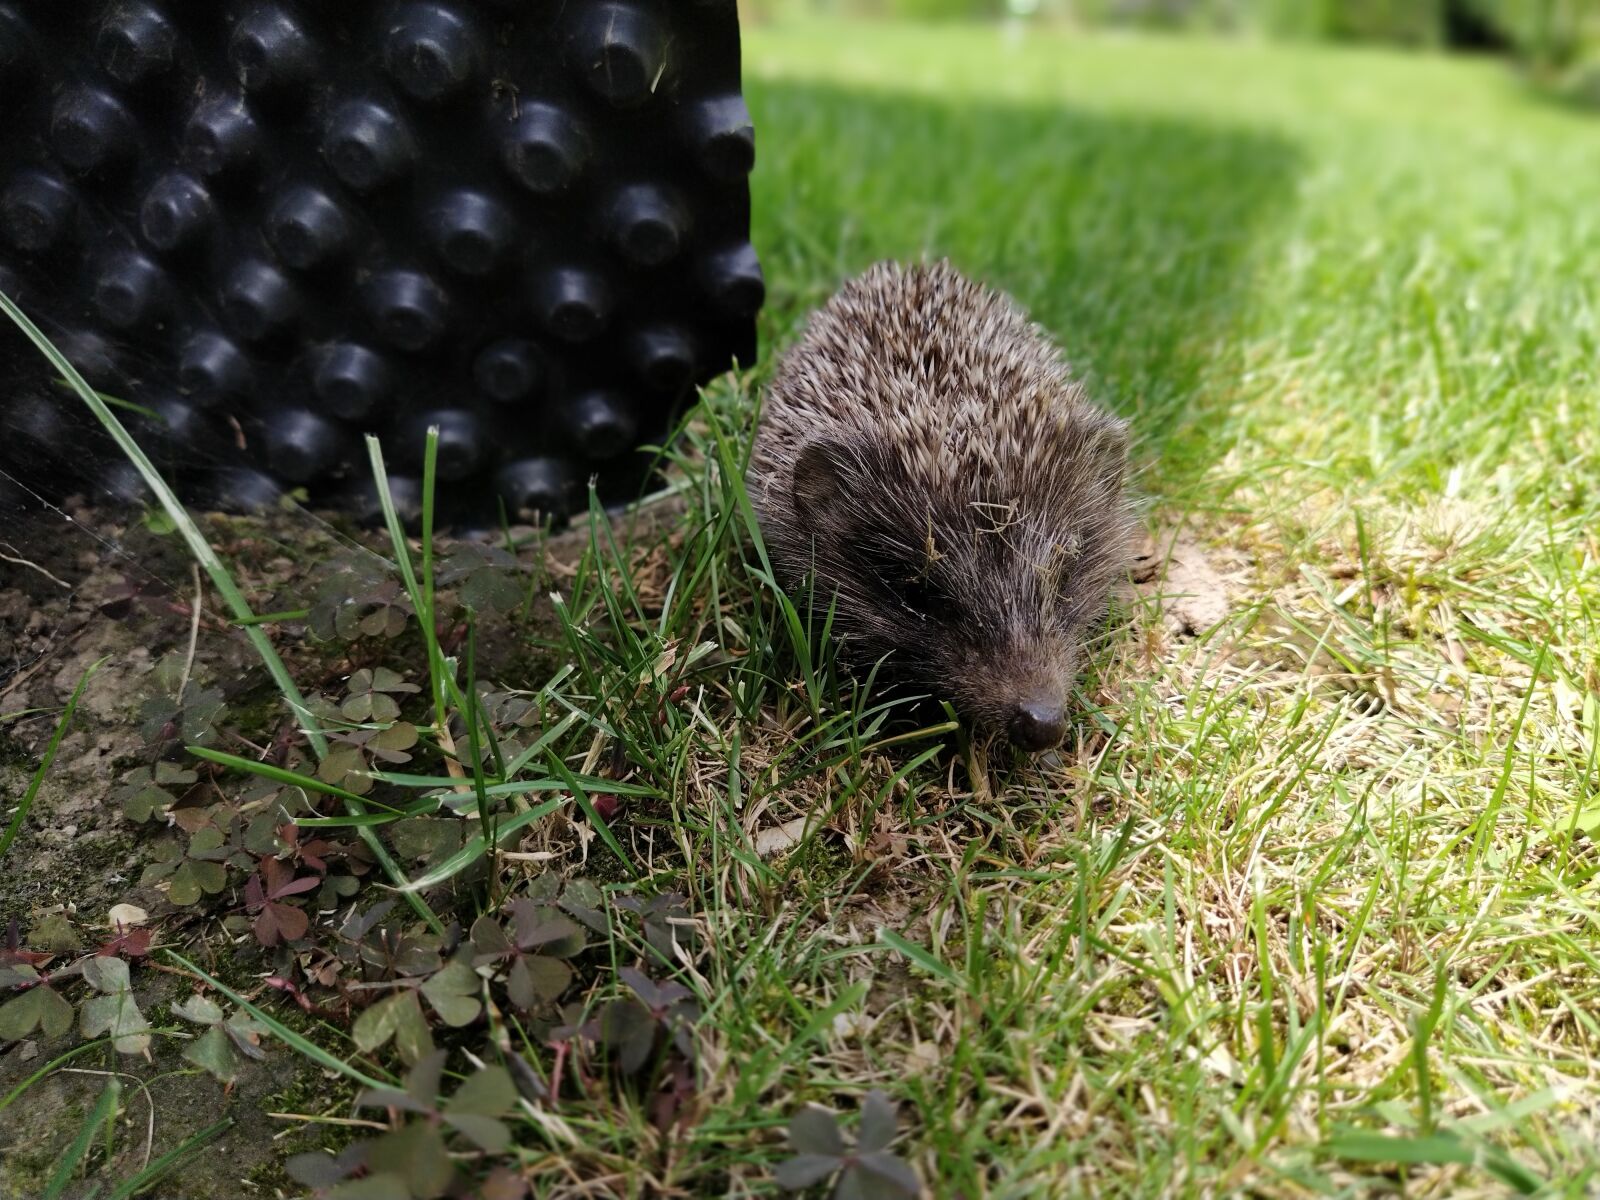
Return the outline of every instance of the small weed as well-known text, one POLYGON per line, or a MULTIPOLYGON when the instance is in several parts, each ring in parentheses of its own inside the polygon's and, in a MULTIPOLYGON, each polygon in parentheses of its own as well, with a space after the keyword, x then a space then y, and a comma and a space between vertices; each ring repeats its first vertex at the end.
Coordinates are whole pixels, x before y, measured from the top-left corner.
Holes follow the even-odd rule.
POLYGON ((789 1140, 797 1155, 776 1165, 775 1180, 788 1191, 799 1191, 836 1178, 832 1194, 836 1200, 865 1200, 869 1198, 916 1197, 922 1193, 920 1181, 907 1163, 888 1151, 897 1134, 897 1121, 893 1105, 882 1092, 872 1091, 864 1098, 854 1145, 848 1148, 836 1114, 817 1106, 805 1106, 791 1118, 788 1127, 789 1140))
POLYGON ((503 1119, 516 1102, 516 1091, 505 1068, 487 1066, 466 1077, 447 1100, 438 1100, 447 1051, 434 1051, 419 1060, 405 1076, 403 1089, 370 1090, 358 1096, 357 1107, 385 1109, 403 1115, 392 1131, 375 1138, 355 1142, 338 1155, 316 1154, 298 1156, 287 1164, 290 1174, 326 1200, 433 1200, 456 1193, 458 1171, 448 1139, 452 1134, 456 1143, 494 1155, 509 1148, 513 1135, 503 1119), (347 1184, 340 1181, 355 1174, 359 1181, 347 1184))
POLYGON ((213 1000, 201 993, 196 993, 170 1006, 176 1016, 202 1027, 206 1031, 183 1050, 183 1058, 225 1084, 232 1084, 238 1077, 240 1060, 261 1061, 266 1055, 260 1044, 267 1028, 246 1013, 236 1011, 231 1014, 213 1000))

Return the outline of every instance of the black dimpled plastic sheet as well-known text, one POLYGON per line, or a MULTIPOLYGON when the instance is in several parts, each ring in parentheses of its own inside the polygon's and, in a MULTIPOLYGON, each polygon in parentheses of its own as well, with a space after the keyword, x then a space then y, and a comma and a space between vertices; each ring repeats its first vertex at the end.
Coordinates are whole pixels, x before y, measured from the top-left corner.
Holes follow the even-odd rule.
MULTIPOLYGON (((361 433, 381 435, 397 499, 414 503, 426 428, 439 426, 441 495, 457 520, 559 516, 582 504, 591 476, 607 503, 629 500, 647 480, 651 459, 638 447, 661 440, 696 385, 753 356, 764 282, 748 236, 753 133, 740 91, 737 13, 733 0, 232 0, 8 0, 0 11, 0 288, 20 303, 96 387, 155 415, 124 415, 142 443, 193 499, 232 508, 262 506, 288 487, 306 487, 315 501, 375 510, 361 433)), ((31 486, 130 497, 139 485, 112 445, 88 425, 15 331, 0 330, 0 463, 31 486)))

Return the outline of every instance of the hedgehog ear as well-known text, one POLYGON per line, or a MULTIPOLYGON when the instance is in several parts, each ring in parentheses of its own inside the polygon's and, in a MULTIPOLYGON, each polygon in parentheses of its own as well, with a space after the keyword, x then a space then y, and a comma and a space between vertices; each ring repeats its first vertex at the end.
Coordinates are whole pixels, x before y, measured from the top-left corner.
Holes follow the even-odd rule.
POLYGON ((796 513, 809 522, 835 524, 839 515, 849 510, 849 500, 842 463, 844 448, 839 442, 818 439, 805 445, 796 458, 792 480, 792 498, 796 513))

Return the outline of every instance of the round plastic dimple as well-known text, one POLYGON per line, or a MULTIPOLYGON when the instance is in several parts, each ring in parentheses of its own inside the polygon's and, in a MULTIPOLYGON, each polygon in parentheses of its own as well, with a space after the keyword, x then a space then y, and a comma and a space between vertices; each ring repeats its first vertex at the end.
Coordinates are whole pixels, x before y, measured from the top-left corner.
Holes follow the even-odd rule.
POLYGON ((72 439, 72 426, 66 419, 61 406, 43 395, 27 394, 10 398, 6 408, 0 412, 0 436, 8 442, 17 441, 31 454, 41 453, 53 456, 66 452, 72 439))
POLYGON ((618 108, 640 104, 658 87, 667 63, 667 31, 650 11, 633 4, 591 2, 573 6, 574 25, 570 60, 575 70, 596 93, 618 108))
POLYGON ((214 209, 210 194, 201 182, 182 172, 170 172, 157 180, 145 195, 139 214, 140 231, 146 243, 159 252, 171 254, 193 248, 204 238, 213 223, 214 209))
POLYGON ((293 282, 273 265, 261 259, 246 259, 236 265, 223 282, 219 295, 221 309, 230 326, 239 337, 250 343, 264 342, 287 334, 300 313, 301 301, 293 282))
POLYGON ((438 428, 436 470, 440 480, 451 481, 466 478, 472 474, 481 462, 484 450, 483 436, 478 420, 469 410, 445 409, 420 414, 408 422, 401 449, 409 461, 421 463, 425 455, 427 430, 431 425, 438 428))
POLYGON ((230 511, 265 512, 277 507, 284 490, 272 477, 256 469, 245 467, 232 467, 213 472, 204 491, 207 497, 221 508, 230 511))
POLYGON ((409 3, 388 21, 382 60, 388 74, 402 90, 418 101, 436 102, 463 88, 481 69, 483 54, 482 37, 466 16, 452 7, 434 3, 409 3))
POLYGON ((254 374, 249 360, 240 348, 224 335, 214 331, 202 331, 189 338, 180 351, 178 375, 180 389, 202 406, 213 406, 240 401, 248 397, 253 390, 254 374))
POLYGON ((545 370, 539 351, 533 343, 523 339, 504 339, 484 349, 474 363, 474 379, 480 391, 499 403, 512 403, 528 399, 543 386, 545 370))
POLYGON ((77 329, 55 336, 54 341, 56 347, 79 374, 94 388, 107 388, 113 385, 118 376, 121 365, 116 349, 106 337, 97 331, 77 329))
POLYGON ((688 110, 687 124, 697 158, 704 170, 713 177, 728 183, 735 182, 750 174, 755 162, 755 145, 753 124, 746 103, 738 93, 705 98, 688 110))
POLYGON ((149 328, 164 314, 169 297, 167 282, 161 268, 146 256, 135 251, 123 251, 108 260, 98 275, 93 289, 93 301, 96 313, 109 326, 124 333, 134 333, 149 328))
POLYGON ((106 72, 124 86, 134 87, 165 74, 173 65, 178 33, 161 14, 149 4, 133 2, 115 4, 100 28, 96 46, 101 65, 106 72))
POLYGON ((249 92, 281 97, 293 95, 310 81, 317 69, 317 55, 311 38, 290 13, 276 4, 254 6, 237 24, 228 43, 228 57, 239 83, 249 92))
POLYGON ((750 243, 741 243, 708 256, 702 264, 700 273, 703 287, 714 305, 727 316, 745 318, 753 316, 764 303, 765 295, 764 279, 756 253, 750 243))
POLYGON ((350 221, 338 202, 318 187, 300 183, 283 190, 273 202, 266 223, 266 236, 279 260, 294 270, 308 271, 323 267, 339 259, 349 248, 352 234, 350 221))
POLYGON ((313 374, 313 389, 322 406, 329 414, 345 420, 358 420, 378 410, 389 398, 393 385, 392 375, 387 364, 381 355, 359 344, 344 342, 328 346, 321 352, 313 374))
POLYGON ((394 181, 409 170, 415 155, 415 143, 403 121, 392 111, 372 101, 357 100, 346 103, 334 111, 329 121, 322 143, 323 154, 331 170, 347 186, 359 192, 369 191, 394 181))
POLYGON ((150 500, 149 486, 136 465, 126 460, 115 460, 96 472, 91 482, 90 492, 98 499, 117 504, 139 504, 150 500))
POLYGON ((611 293, 606 281, 596 273, 581 268, 565 267, 547 270, 537 280, 535 287, 535 302, 541 322, 549 333, 567 342, 584 342, 597 336, 609 321, 612 305, 611 293))
POLYGON ((613 458, 633 446, 637 432, 637 424, 629 409, 626 397, 617 392, 604 390, 583 393, 570 401, 569 421, 574 438, 587 457, 603 460, 613 458))
POLYGON ((553 196, 569 188, 583 172, 590 153, 588 137, 575 119, 556 105, 530 102, 519 104, 517 117, 507 124, 500 135, 501 159, 507 171, 529 191, 539 196, 553 196))
POLYGON ((182 137, 183 159, 203 174, 211 177, 240 174, 254 167, 261 152, 261 131, 242 97, 224 95, 201 100, 186 123, 182 137))
POLYGON ((480 277, 492 274, 505 258, 516 236, 515 223, 502 205, 483 193, 462 189, 447 194, 433 206, 426 219, 428 234, 439 256, 450 268, 463 275, 480 277))
POLYGON ((180 457, 197 459, 216 452, 219 447, 218 430, 211 418, 198 406, 175 394, 164 393, 143 399, 143 403, 153 416, 135 421, 132 431, 136 439, 153 452, 170 459, 180 457))
POLYGON ((385 342, 399 350, 415 353, 429 349, 443 336, 447 326, 449 310, 448 298, 440 287, 424 274, 408 271, 387 271, 374 276, 364 288, 364 301, 373 325, 385 342))
POLYGON ((627 351, 630 363, 637 377, 653 391, 672 394, 689 385, 695 375, 696 361, 694 341, 688 330, 674 323, 659 323, 638 328, 629 339, 627 351))
MULTIPOLYGON (((422 486, 419 479, 405 475, 390 473, 386 480, 390 499, 403 526, 414 527, 420 519, 422 508, 422 486)), ((344 493, 343 500, 361 525, 381 526, 386 520, 383 504, 379 496, 375 482, 370 475, 357 481, 344 493)))
POLYGON ((124 105, 108 93, 96 88, 81 85, 68 88, 59 97, 52 112, 50 129, 53 147, 58 159, 71 170, 81 175, 106 172, 125 165, 134 157, 136 130, 134 120, 124 105))
POLYGON ((11 5, 0 5, 0 95, 19 89, 31 71, 33 53, 20 18, 11 5))
POLYGON ((576 481, 568 465, 563 460, 547 457, 530 457, 507 464, 496 474, 496 487, 512 516, 524 520, 560 520, 569 514, 576 489, 576 481))
POLYGON ((687 211, 677 196, 665 188, 651 184, 638 184, 621 189, 612 202, 608 220, 610 237, 623 257, 639 267, 658 267, 676 257, 687 234, 687 211))
POLYGON ((69 186, 57 176, 40 170, 28 169, 13 177, 0 192, 0 235, 15 248, 29 254, 43 254, 57 247, 70 234, 77 203, 69 186))
POLYGON ((277 413, 268 424, 267 435, 268 464, 278 476, 294 483, 306 483, 316 478, 332 466, 339 456, 341 436, 338 426, 316 414, 302 409, 292 409, 277 413))

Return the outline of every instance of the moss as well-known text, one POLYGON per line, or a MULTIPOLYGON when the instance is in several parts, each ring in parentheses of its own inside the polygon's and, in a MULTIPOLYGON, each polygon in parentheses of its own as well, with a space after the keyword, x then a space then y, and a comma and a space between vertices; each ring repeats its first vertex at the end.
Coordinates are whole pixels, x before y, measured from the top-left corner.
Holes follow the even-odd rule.
POLYGON ((226 724, 235 728, 246 737, 270 736, 291 712, 281 694, 275 687, 256 690, 248 695, 229 700, 226 724))
MULTIPOLYGON (((346 1127, 312 1123, 275 1140, 275 1155, 270 1159, 259 1163, 243 1177, 245 1182, 266 1195, 295 1191, 297 1186, 286 1173, 284 1165, 294 1155, 322 1150, 335 1154, 352 1140, 352 1132, 346 1127)), ((261 1111, 318 1115, 332 1110, 349 1111, 357 1090, 342 1078, 331 1079, 302 1059, 300 1068, 284 1088, 263 1098, 260 1103, 261 1111)))

